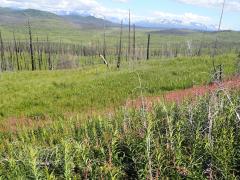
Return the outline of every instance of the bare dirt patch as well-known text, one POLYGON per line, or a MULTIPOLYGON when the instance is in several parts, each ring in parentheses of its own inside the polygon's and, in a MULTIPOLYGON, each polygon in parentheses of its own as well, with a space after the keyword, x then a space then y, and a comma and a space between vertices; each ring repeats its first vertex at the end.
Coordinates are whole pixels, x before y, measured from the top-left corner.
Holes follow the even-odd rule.
POLYGON ((25 118, 15 118, 11 117, 13 118, 9 118, 1 122, 0 123, 0 132, 16 132, 20 130, 27 129, 33 129, 46 126, 48 124, 52 121, 48 120, 36 120, 25 118))
POLYGON ((220 88, 224 88, 229 90, 234 89, 240 89, 240 77, 238 76, 239 77, 234 77, 230 79, 226 79, 226 80, 220 83, 213 83, 208 85, 202 86, 197 86, 187 89, 174 91, 172 92, 166 93, 161 96, 153 96, 140 98, 133 100, 127 100, 126 105, 127 108, 135 108, 140 109, 144 105, 147 111, 148 110, 152 109, 153 105, 156 103, 161 101, 166 102, 172 102, 179 103, 187 99, 193 99, 200 96, 203 96, 220 88))

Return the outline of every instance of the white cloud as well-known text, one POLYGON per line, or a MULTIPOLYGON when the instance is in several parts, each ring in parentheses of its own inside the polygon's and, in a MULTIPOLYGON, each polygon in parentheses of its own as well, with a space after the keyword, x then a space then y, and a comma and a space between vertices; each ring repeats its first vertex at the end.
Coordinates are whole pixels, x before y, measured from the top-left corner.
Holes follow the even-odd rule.
MULTIPOLYGON (((224 0, 177 0, 177 1, 187 4, 195 5, 199 6, 208 7, 222 7, 224 0)), ((226 9, 232 11, 240 11, 240 0, 226 0, 226 9)))
POLYGON ((113 0, 114 2, 127 3, 130 1, 128 0, 113 0))
POLYGON ((72 11, 81 10, 85 11, 98 8, 100 5, 97 1, 93 0, 76 0, 72 1, 66 0, 30 0, 26 1, 20 0, 0 0, 0 2, 1 6, 10 7, 15 7, 25 9, 30 8, 44 10, 55 12, 66 10, 64 11, 72 11))

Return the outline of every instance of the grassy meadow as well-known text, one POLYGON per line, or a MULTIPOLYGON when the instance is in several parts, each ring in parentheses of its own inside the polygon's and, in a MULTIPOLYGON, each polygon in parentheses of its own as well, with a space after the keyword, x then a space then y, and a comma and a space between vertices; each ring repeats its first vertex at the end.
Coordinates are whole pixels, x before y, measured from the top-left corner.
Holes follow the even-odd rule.
MULTIPOLYGON (((32 19, 31 23, 33 34, 33 39, 35 42, 37 38, 42 41, 46 41, 47 35, 51 42, 59 43, 60 41, 64 43, 75 44, 81 44, 79 43, 87 44, 91 42, 103 41, 104 27, 93 28, 89 28, 78 26, 70 26, 69 24, 65 24, 57 19, 51 19, 45 20, 37 19, 32 19)), ((240 33, 232 31, 214 32, 205 32, 190 30, 180 30, 148 29, 140 27, 136 27, 136 43, 140 45, 146 45, 147 41, 147 36, 150 32, 152 36, 151 40, 153 41, 151 43, 153 47, 160 47, 161 44, 174 43, 186 43, 186 41, 190 41, 197 42, 202 41, 208 43, 213 43, 218 36, 219 43, 229 43, 230 46, 235 43, 238 44, 240 43, 240 33)), ((2 31, 3 37, 5 41, 13 41, 13 32, 15 32, 17 39, 25 42, 28 38, 28 33, 27 20, 19 25, 10 25, 12 24, 1 25, 0 30, 2 31)), ((120 23, 117 27, 106 27, 106 37, 107 43, 110 47, 118 43, 119 37, 120 27, 120 23)), ((127 46, 128 31, 128 27, 123 27, 123 41, 127 46)))
MULTIPOLYGON (((24 117, 36 119, 44 119, 50 116, 63 116, 68 113, 78 113, 100 111, 106 108, 116 108, 121 105, 123 105, 127 98, 135 98, 140 95, 138 74, 141 80, 144 95, 149 96, 159 95, 166 92, 180 89, 189 88, 195 85, 207 84, 211 80, 212 59, 209 57, 194 57, 190 58, 185 58, 167 59, 144 61, 140 61, 133 64, 125 62, 119 71, 113 66, 109 69, 104 65, 97 65, 85 67, 79 69, 71 70, 24 72, 5 72, 1 74, 0 85, 0 116, 1 122, 8 118, 24 117)), ((237 57, 234 55, 223 55, 216 58, 216 63, 223 64, 225 76, 230 76, 236 72, 236 65, 237 57)))

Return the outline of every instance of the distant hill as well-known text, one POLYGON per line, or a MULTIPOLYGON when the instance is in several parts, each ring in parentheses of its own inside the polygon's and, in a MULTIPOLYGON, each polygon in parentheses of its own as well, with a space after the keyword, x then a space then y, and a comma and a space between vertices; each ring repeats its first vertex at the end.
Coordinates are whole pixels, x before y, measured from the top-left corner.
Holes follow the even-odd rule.
POLYGON ((94 28, 103 27, 104 23, 106 27, 113 27, 120 26, 116 23, 114 23, 110 21, 101 19, 99 18, 97 18, 93 16, 89 16, 73 15, 66 15, 62 16, 65 20, 75 24, 79 25, 84 28, 94 28))
POLYGON ((0 8, 0 25, 17 25, 25 23, 28 19, 33 20, 49 20, 53 19, 60 20, 61 18, 53 13, 42 11, 30 9, 24 10, 16 10, 8 8, 0 8))
MULTIPOLYGON (((67 26, 70 28, 97 28, 101 27, 102 28, 104 24, 104 20, 102 19, 91 16, 71 15, 62 15, 62 16, 54 14, 49 12, 31 9, 21 10, 12 9, 8 8, 0 8, 0 25, 10 26, 14 26, 25 25, 28 20, 28 19, 34 24, 39 25, 42 27, 56 26, 56 28, 61 28, 62 26, 66 27, 67 26)), ((109 21, 105 21, 105 25, 108 27, 114 27, 118 25, 109 21)))

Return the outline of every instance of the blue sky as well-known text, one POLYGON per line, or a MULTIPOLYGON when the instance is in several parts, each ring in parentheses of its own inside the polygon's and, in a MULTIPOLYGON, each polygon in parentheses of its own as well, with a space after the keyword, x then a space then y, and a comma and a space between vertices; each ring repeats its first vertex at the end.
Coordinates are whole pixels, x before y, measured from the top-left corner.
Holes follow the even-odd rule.
MULTIPOLYGON (((174 19, 181 20, 186 23, 195 22, 202 23, 208 25, 217 25, 219 21, 219 17, 221 12, 221 7, 223 3, 223 0, 0 0, 0 6, 5 7, 10 7, 26 9, 26 8, 30 8, 49 11, 56 13, 61 13, 63 12, 70 13, 74 12, 79 13, 89 13, 96 16, 101 17, 105 16, 106 18, 118 20, 127 19, 128 9, 131 9, 133 21, 143 21, 157 22, 163 19, 174 19)), ((222 29, 231 29, 240 30, 240 0, 226 0, 226 6, 224 14, 222 29)))

